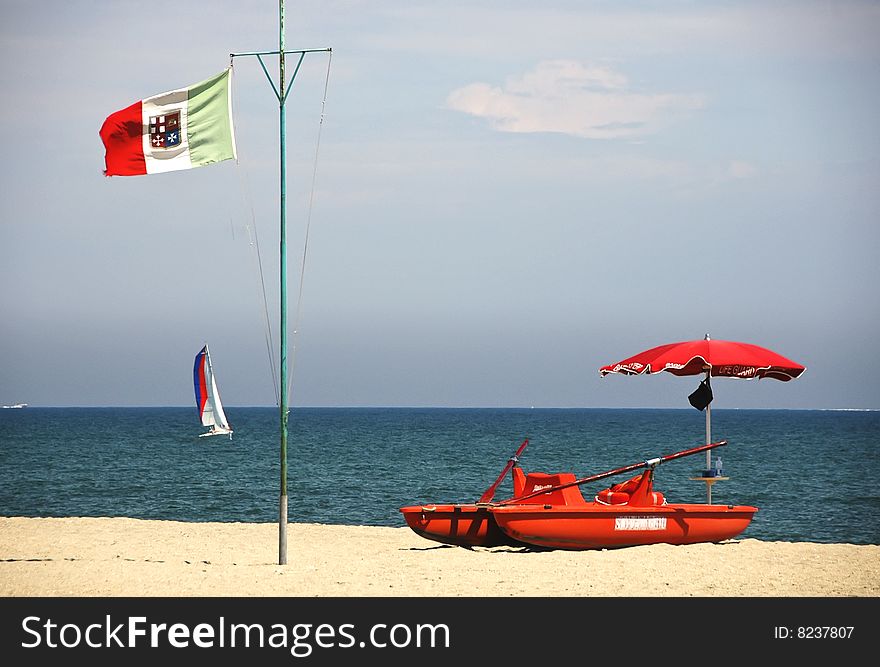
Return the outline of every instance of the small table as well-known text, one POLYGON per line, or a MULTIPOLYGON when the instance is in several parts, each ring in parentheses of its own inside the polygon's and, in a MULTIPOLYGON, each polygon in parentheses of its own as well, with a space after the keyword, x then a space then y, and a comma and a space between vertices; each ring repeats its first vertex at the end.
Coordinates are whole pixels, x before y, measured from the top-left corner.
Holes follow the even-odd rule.
POLYGON ((707 486, 707 500, 708 504, 712 504, 712 485, 716 482, 729 480, 729 477, 725 476, 701 476, 697 477, 691 477, 690 480, 699 481, 704 481, 707 486))

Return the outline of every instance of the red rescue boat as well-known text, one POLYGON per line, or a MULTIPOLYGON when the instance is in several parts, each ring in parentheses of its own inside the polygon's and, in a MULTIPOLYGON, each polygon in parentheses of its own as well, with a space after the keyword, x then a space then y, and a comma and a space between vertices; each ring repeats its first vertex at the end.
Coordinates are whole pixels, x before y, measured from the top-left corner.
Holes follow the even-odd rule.
POLYGON ((728 444, 721 441, 579 479, 571 473, 523 473, 516 463, 526 441, 496 481, 476 504, 420 505, 401 508, 409 526, 418 534, 430 540, 463 546, 531 545, 540 547, 579 550, 611 548, 661 543, 680 544, 723 541, 737 536, 748 527, 757 509, 753 506, 700 504, 668 504, 663 494, 653 489, 654 470, 658 464, 728 444), (591 502, 586 501, 578 487, 584 484, 642 468, 643 472, 629 480, 600 491, 591 502), (498 485, 508 471, 512 471, 514 482, 514 496, 504 501, 490 502, 498 485))

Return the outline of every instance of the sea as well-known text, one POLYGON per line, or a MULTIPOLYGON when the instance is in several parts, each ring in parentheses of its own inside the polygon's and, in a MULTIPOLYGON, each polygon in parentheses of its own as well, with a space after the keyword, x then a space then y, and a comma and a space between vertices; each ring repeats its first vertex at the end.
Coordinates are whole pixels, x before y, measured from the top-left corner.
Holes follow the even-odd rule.
MULTIPOLYGON (((580 478, 696 447, 705 443, 705 413, 690 409, 292 408, 287 445, 289 522, 405 527, 399 507, 418 503, 473 502, 493 483, 522 441, 530 441, 518 461, 525 472, 571 472, 580 478)), ((34 517, 125 517, 196 522, 277 522, 280 487, 280 436, 278 408, 226 407, 235 436, 198 437, 203 430, 193 408, 30 408, 0 410, 0 515, 34 517)), ((715 409, 711 412, 712 439, 728 443, 711 451, 713 463, 720 456, 725 478, 712 485, 713 503, 757 506, 760 510, 740 538, 828 543, 880 544, 880 493, 874 479, 880 459, 880 411, 715 409)), ((705 503, 707 486, 697 478, 706 466, 705 452, 662 463, 655 472, 655 487, 674 503, 705 503)), ((586 498, 634 473, 581 486, 586 498)), ((496 501, 512 495, 509 475, 495 494, 496 501)))

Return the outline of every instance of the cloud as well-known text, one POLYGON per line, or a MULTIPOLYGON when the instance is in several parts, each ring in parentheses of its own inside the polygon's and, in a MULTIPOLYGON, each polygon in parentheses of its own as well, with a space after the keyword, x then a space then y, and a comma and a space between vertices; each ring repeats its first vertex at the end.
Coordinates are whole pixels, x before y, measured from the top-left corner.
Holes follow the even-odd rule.
POLYGON ((516 78, 509 79, 502 88, 484 83, 474 83, 455 90, 446 98, 448 108, 488 120, 498 131, 520 133, 552 132, 593 139, 607 139, 633 137, 654 133, 668 123, 705 106, 704 96, 698 94, 648 93, 632 92, 626 76, 602 65, 589 65, 567 60, 551 60, 538 63, 533 69, 516 78))
POLYGON ((730 162, 727 173, 730 178, 738 180, 751 178, 757 174, 757 168, 750 163, 738 160, 735 160, 730 162))

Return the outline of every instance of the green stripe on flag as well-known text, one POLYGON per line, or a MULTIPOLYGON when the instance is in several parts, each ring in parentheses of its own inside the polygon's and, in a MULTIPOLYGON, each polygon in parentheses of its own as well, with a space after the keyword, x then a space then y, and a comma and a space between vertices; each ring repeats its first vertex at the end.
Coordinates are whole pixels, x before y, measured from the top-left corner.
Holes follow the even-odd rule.
POLYGON ((191 162, 193 167, 235 158, 234 141, 229 99, 229 91, 230 69, 227 70, 188 89, 188 107, 187 130, 191 162))

